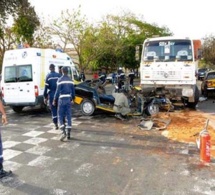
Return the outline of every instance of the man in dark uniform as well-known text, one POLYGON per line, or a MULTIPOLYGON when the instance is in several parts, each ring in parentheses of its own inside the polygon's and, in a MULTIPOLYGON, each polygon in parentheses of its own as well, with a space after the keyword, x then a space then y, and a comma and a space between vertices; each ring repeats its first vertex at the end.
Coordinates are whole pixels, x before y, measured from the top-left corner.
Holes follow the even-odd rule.
POLYGON ((52 120, 55 126, 55 129, 58 129, 58 125, 57 110, 57 106, 55 106, 52 104, 54 97, 54 95, 56 91, 57 85, 57 80, 62 76, 59 73, 55 72, 55 66, 52 64, 49 66, 50 72, 46 77, 45 86, 44 95, 43 93, 44 98, 44 102, 46 105, 49 98, 49 105, 51 110, 52 116, 52 120))
POLYGON ((60 128, 62 131, 62 135, 60 139, 62 141, 67 137, 67 139, 70 139, 71 125, 72 118, 71 107, 72 103, 75 98, 75 90, 73 82, 69 76, 68 75, 68 69, 67 67, 63 67, 62 70, 63 76, 59 78, 59 79, 57 83, 57 88, 56 92, 54 96, 53 104, 56 105, 58 99, 58 116, 59 120, 60 128), (65 126, 64 120, 66 116, 67 121, 67 125, 65 126))

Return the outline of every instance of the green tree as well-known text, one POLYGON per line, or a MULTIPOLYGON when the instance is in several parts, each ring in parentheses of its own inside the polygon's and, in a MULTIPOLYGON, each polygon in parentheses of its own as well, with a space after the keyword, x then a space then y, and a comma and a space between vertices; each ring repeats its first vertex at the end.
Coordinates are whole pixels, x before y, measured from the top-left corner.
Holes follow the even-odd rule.
POLYGON ((81 8, 80 5, 78 9, 73 9, 71 13, 67 10, 61 12, 61 16, 55 20, 50 25, 48 34, 49 33, 57 43, 57 44, 62 45, 61 46, 63 50, 68 52, 69 53, 73 51, 77 52, 78 60, 78 64, 81 69, 83 65, 84 64, 82 54, 83 43, 85 38, 85 35, 87 35, 90 28, 90 26, 88 22, 87 21, 86 17, 81 15, 81 8))
POLYGON ((213 67, 215 64, 215 36, 213 35, 209 35, 211 36, 206 36, 203 40, 203 44, 202 48, 203 54, 203 60, 204 64, 207 64, 209 68, 210 67, 213 67))
POLYGON ((19 1, 15 0, 0 0, 0 22, 4 22, 5 23, 9 16, 10 15, 14 15, 15 12, 16 14, 16 8, 20 5, 20 1, 18 0, 19 1))
MULTIPOLYGON (((2 66, 3 56, 6 50, 12 49, 14 47, 16 40, 16 38, 11 28, 12 27, 7 26, 7 25, 2 23, 0 26, 0 63, 2 66)), ((2 67, 0 65, 0 72, 2 67)))
POLYGON ((30 43, 34 42, 33 41, 33 33, 36 27, 39 23, 39 21, 37 17, 33 7, 31 7, 28 1, 29 0, 0 0, 0 64, 2 64, 3 57, 4 53, 6 50, 14 48, 17 44, 17 40, 19 40, 22 36, 24 39, 24 41, 28 41, 30 43), (10 19, 14 22, 13 27, 12 27, 7 24, 8 20, 7 20, 10 16, 11 17, 10 19))
POLYGON ((28 1, 29 0, 20 0, 20 6, 17 7, 17 14, 14 18, 14 21, 13 30, 17 37, 17 41, 20 42, 26 42, 31 45, 32 45, 34 41, 34 36, 33 38, 34 33, 39 25, 40 25, 40 22, 38 17, 34 9, 34 7, 32 7, 28 1))
POLYGON ((54 48, 52 49, 56 48, 56 46, 52 37, 50 33, 49 32, 49 28, 51 28, 47 25, 45 23, 44 19, 40 21, 40 24, 34 33, 34 41, 32 45, 33 47, 42 48, 54 48))
POLYGON ((135 49, 137 45, 141 45, 145 39, 154 35, 162 36, 171 35, 168 28, 164 27, 159 27, 156 25, 149 24, 143 21, 135 15, 131 13, 124 13, 121 15, 107 15, 100 24, 98 28, 97 38, 95 43, 97 43, 96 50, 99 55, 93 64, 97 64, 97 68, 103 68, 104 66, 108 69, 116 69, 120 66, 127 68, 134 69, 139 67, 139 61, 135 59, 135 49))
POLYGON ((64 51, 70 54, 75 51, 77 54, 78 64, 80 69, 84 69, 88 68, 93 69, 100 69, 102 68, 114 70, 121 66, 128 68, 134 68, 139 66, 139 62, 135 58, 135 50, 136 46, 142 44, 145 39, 153 35, 170 35, 170 34, 167 28, 161 27, 144 22, 133 14, 131 13, 125 13, 119 16, 115 15, 108 15, 101 21, 95 24, 96 26, 88 23, 86 17, 81 15, 81 7, 80 7, 71 11, 67 10, 62 12, 60 17, 53 21, 49 26, 47 33, 52 37, 53 42, 60 45, 64 51))

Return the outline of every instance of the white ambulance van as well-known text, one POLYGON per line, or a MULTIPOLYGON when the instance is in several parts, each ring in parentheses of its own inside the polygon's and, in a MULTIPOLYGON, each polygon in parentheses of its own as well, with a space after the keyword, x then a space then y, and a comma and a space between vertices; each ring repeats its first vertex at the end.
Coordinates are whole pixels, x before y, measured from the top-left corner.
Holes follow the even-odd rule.
POLYGON ((44 108, 43 94, 45 85, 45 81, 46 75, 50 72, 49 67, 50 63, 55 65, 55 70, 60 72, 60 68, 63 66, 67 66, 69 70, 69 76, 77 83, 79 79, 79 73, 72 60, 68 54, 51 49, 28 48, 19 49, 9 50, 5 52, 2 67, 2 77, 1 84, 2 98, 4 105, 9 106, 17 113, 21 112, 24 107, 29 106, 34 106, 39 105, 44 108))

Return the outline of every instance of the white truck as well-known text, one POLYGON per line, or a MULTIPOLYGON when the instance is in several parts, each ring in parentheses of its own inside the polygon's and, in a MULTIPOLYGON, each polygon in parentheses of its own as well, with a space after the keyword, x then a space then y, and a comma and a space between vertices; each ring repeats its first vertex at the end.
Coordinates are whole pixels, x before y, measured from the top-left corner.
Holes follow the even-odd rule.
POLYGON ((197 105, 199 98, 199 90, 197 86, 197 82, 196 75, 198 67, 198 62, 200 53, 201 41, 199 40, 193 40, 189 38, 175 37, 171 36, 169 37, 163 37, 149 38, 144 41, 143 46, 141 57, 140 72, 140 82, 142 89, 144 93, 148 93, 155 92, 155 94, 164 96, 168 97, 171 101, 181 101, 187 106, 193 108, 197 105))
POLYGON ((55 70, 60 72, 60 68, 63 66, 67 66, 69 69, 69 75, 74 81, 78 82, 79 78, 79 73, 72 60, 70 56, 65 53, 59 52, 53 49, 28 48, 19 49, 9 50, 5 52, 3 60, 2 69, 1 90, 2 94, 2 98, 4 105, 10 106, 15 112, 21 112, 24 107, 29 106, 33 106, 40 105, 41 107, 45 107, 43 99, 43 94, 45 85, 45 81, 46 75, 50 72, 49 67, 50 63, 55 65, 55 70))

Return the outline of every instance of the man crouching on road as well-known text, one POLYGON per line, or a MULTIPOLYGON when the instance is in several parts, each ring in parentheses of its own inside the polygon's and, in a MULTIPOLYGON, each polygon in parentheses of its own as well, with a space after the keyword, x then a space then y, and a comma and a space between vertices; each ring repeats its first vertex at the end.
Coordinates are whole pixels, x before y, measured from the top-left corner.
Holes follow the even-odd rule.
POLYGON ((62 70, 63 76, 58 79, 57 84, 57 88, 54 96, 53 105, 56 105, 57 102, 56 102, 58 98, 58 117, 60 126, 60 130, 62 130, 62 135, 60 139, 60 141, 63 141, 66 137, 67 135, 67 139, 72 139, 70 138, 72 115, 71 110, 71 106, 73 101, 75 98, 75 90, 73 82, 69 76, 68 75, 68 68, 66 67, 62 67, 62 70), (67 124, 65 127, 64 119, 66 118, 67 120, 67 124))
POLYGON ((127 90, 123 89, 121 93, 112 93, 112 94, 115 99, 113 110, 114 110, 116 114, 114 115, 118 118, 122 120, 125 120, 126 119, 126 115, 131 112, 131 110, 129 106, 128 98, 129 94, 127 90))

